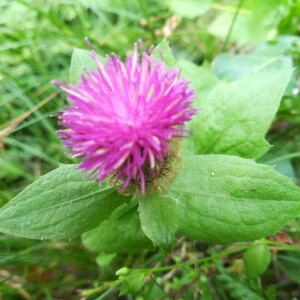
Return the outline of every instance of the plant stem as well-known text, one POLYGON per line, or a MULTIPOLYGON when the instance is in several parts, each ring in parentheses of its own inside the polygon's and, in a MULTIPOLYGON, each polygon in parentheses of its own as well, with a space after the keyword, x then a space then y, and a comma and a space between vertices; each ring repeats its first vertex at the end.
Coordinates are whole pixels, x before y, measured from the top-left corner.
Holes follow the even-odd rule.
POLYGON ((231 23, 230 26, 230 27, 226 36, 223 47, 221 51, 222 52, 224 52, 227 48, 232 32, 238 15, 240 10, 243 3, 243 0, 240 0, 237 7, 231 23))

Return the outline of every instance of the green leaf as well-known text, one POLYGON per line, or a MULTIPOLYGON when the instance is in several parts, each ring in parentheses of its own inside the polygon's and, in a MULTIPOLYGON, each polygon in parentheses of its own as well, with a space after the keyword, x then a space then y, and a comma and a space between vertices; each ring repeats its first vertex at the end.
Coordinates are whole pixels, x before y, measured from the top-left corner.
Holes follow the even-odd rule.
POLYGON ((96 252, 116 253, 135 253, 147 248, 153 248, 153 244, 145 235, 142 230, 136 207, 135 207, 130 210, 120 214, 126 207, 121 207, 114 212, 111 217, 96 228, 83 234, 82 237, 83 244, 88 248, 96 252))
POLYGON ((144 285, 147 277, 147 270, 141 269, 137 269, 132 271, 131 270, 130 274, 126 276, 126 279, 123 284, 119 295, 122 296, 126 295, 130 293, 138 293, 144 285))
POLYGON ((100 253, 96 258, 96 262, 98 266, 103 267, 109 266, 114 259, 117 255, 117 253, 109 253, 111 254, 104 253, 100 253))
POLYGON ((285 273, 294 281, 299 284, 300 284, 300 272, 299 274, 300 266, 300 253, 298 252, 285 252, 287 253, 276 255, 276 257, 275 264, 277 268, 281 270, 285 273))
POLYGON ((276 171, 286 176, 291 178, 293 182, 297 183, 297 180, 293 166, 291 162, 291 160, 284 160, 276 163, 275 168, 276 171))
POLYGON ((270 166, 258 164, 253 161, 233 156, 221 155, 207 155, 203 156, 193 156, 185 161, 185 168, 183 172, 171 187, 170 195, 177 198, 181 220, 180 231, 193 239, 197 239, 218 242, 233 242, 254 240, 266 236, 275 232, 300 213, 300 189, 287 178, 279 174, 270 166))
POLYGON ((71 59, 70 71, 70 82, 73 84, 77 84, 80 78, 80 77, 84 72, 84 68, 86 68, 89 70, 94 70, 96 69, 96 65, 95 61, 91 58, 90 53, 88 50, 81 49, 77 48, 76 47, 73 51, 71 59))
POLYGON ((155 243, 164 248, 171 248, 174 242, 174 232, 179 232, 194 240, 201 240, 219 243, 250 241, 275 233, 290 220, 296 217, 300 212, 300 189, 287 178, 279 174, 270 166, 258 164, 251 160, 229 155, 201 155, 187 158, 184 163, 184 169, 178 176, 167 193, 164 197, 159 196, 150 198, 140 199, 140 209, 142 227, 148 237, 155 243))
MULTIPOLYGON (((248 300, 265 300, 267 299, 260 295, 259 290, 253 290, 249 285, 247 282, 243 281, 243 278, 237 276, 237 274, 231 274, 224 271, 219 275, 217 275, 217 280, 222 283, 223 287, 227 292, 226 294, 230 297, 227 299, 233 299, 237 300, 241 299, 248 300)), ((218 289, 221 289, 220 285, 218 289)))
MULTIPOLYGON (((227 80, 232 81, 237 80, 252 73, 269 70, 292 69, 293 67, 293 61, 292 56, 287 53, 292 53, 293 45, 297 44, 297 39, 294 39, 288 36, 283 36, 272 42, 264 42, 259 44, 251 53, 243 54, 222 53, 215 58, 213 64, 213 69, 216 75, 220 78, 224 78, 227 80)), ((288 95, 292 96, 297 83, 297 69, 295 69, 289 84, 286 89, 284 95, 288 95)))
POLYGON ((237 55, 229 53, 225 53, 218 55, 215 59, 213 64, 213 68, 216 74, 220 78, 225 78, 231 81, 237 80, 243 77, 252 73, 264 70, 292 69, 293 65, 292 58, 289 56, 281 54, 282 55, 273 55, 261 53, 255 51, 250 54, 246 55, 237 55))
MULTIPOLYGON (((82 49, 76 48, 73 51, 71 60, 70 71, 70 82, 73 84, 77 84, 79 80, 81 75, 85 73, 85 69, 90 70, 96 70, 96 62, 92 59, 90 55, 90 51, 82 49)), ((105 58, 102 57, 98 55, 99 59, 105 64, 106 63, 105 58)))
POLYGON ((2 207, 7 203, 4 199, 0 198, 0 209, 2 207))
POLYGON ((200 16, 204 14, 210 9, 211 5, 211 0, 204 0, 200 1, 196 0, 167 0, 166 3, 171 11, 180 16, 190 18, 194 18, 200 16))
POLYGON ((0 231, 12 235, 36 239, 56 239, 73 238, 97 226, 103 221, 108 218, 115 209, 130 199, 119 194, 105 183, 100 184, 93 180, 88 180, 86 174, 76 170, 74 165, 61 165, 59 168, 41 177, 14 198, 0 210, 0 231))
POLYGON ((197 154, 218 153, 236 155, 247 158, 257 158, 264 154, 270 147, 264 137, 275 115, 285 89, 291 77, 292 70, 283 70, 275 72, 263 72, 248 76, 238 81, 229 84, 220 82, 206 98, 200 99, 202 111, 198 115, 194 116, 188 127, 192 130, 191 134, 195 144, 195 150, 197 154))
POLYGON ((224 40, 228 37, 228 33, 230 32, 230 37, 229 41, 235 43, 239 46, 245 45, 247 43, 256 42, 254 43, 272 38, 276 35, 276 30, 278 25, 283 18, 288 15, 289 11, 292 9, 288 2, 289 1, 281 0, 276 1, 270 0, 265 1, 257 0, 244 0, 243 4, 238 13, 237 17, 233 23, 236 7, 230 12, 225 11, 217 16, 210 25, 208 29, 209 33, 224 40), (232 29, 232 24, 234 25, 232 29))
POLYGON ((159 61, 161 61, 163 60, 166 66, 170 67, 174 67, 176 63, 176 61, 174 57, 171 49, 169 45, 169 42, 165 39, 164 39, 157 45, 158 46, 154 49, 153 54, 159 61))
MULTIPOLYGON (((201 103, 207 96, 216 85, 218 82, 218 80, 209 66, 205 64, 200 67, 186 60, 178 60, 175 65, 182 69, 181 70, 182 77, 186 78, 190 81, 190 85, 195 91, 196 98, 193 103, 193 107, 197 108, 201 108, 201 103)), ((194 139, 188 138, 182 140, 183 155, 191 155, 195 154, 195 143, 194 139)))
POLYGON ((190 81, 190 85, 196 92, 196 99, 193 104, 194 107, 199 108, 199 105, 201 105, 201 100, 208 95, 210 91, 214 88, 219 81, 213 72, 209 65, 205 64, 201 66, 197 66, 189 61, 181 59, 182 60, 177 60, 176 65, 181 68, 182 77, 186 78, 190 81))
POLYGON ((170 251, 172 246, 175 241, 175 234, 178 229, 179 212, 176 210, 177 206, 176 199, 172 197, 168 196, 158 195, 149 195, 144 197, 142 196, 137 196, 139 203, 139 209, 140 217, 142 228, 145 233, 154 243, 158 245, 166 251, 170 251))

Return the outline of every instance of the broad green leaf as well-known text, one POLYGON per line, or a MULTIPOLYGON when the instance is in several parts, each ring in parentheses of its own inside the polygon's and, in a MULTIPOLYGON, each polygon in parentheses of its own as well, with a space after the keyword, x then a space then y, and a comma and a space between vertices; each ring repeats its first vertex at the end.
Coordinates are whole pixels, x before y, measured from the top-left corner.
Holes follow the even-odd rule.
POLYGON ((122 253, 134 253, 146 248, 153 248, 153 244, 145 235, 142 230, 136 207, 122 214, 119 214, 120 209, 125 210, 121 207, 115 211, 112 216, 96 228, 83 234, 82 237, 83 244, 88 248, 96 252, 115 253, 113 252, 122 253), (115 215, 118 213, 117 218, 115 215))
POLYGON ((237 55, 229 53, 219 54, 215 59, 213 64, 213 68, 216 74, 220 78, 224 78, 230 81, 237 80, 249 74, 264 70, 292 69, 293 65, 292 58, 286 55, 275 55, 263 54, 255 52, 245 55, 237 55))
POLYGON ((219 153, 235 155, 247 158, 257 158, 264 154, 269 148, 269 145, 265 139, 265 135, 275 115, 285 89, 291 77, 292 70, 283 70, 274 72, 262 72, 248 76, 238 81, 230 83, 219 83, 206 98, 200 99, 197 102, 203 110, 198 115, 194 116, 189 125, 195 145, 195 153, 200 154, 219 153))
POLYGON ((296 183, 297 181, 295 173, 293 166, 291 162, 291 160, 284 160, 277 163, 276 162, 275 169, 276 171, 292 179, 292 181, 296 183))
POLYGON ((200 108, 201 103, 201 99, 207 96, 211 90, 215 87, 218 82, 218 80, 213 71, 208 65, 198 66, 194 64, 189 61, 180 59, 176 63, 176 65, 181 68, 182 77, 187 78, 190 82, 190 86, 195 90, 196 98, 193 104, 194 108, 200 108))
POLYGON ((167 0, 166 3, 171 11, 180 16, 190 18, 194 18, 200 16, 204 14, 210 9, 211 5, 211 0, 204 0, 200 1, 196 0, 167 0))
MULTIPOLYGON (((196 98, 193 103, 193 107, 198 109, 202 107, 201 103, 207 96, 216 85, 218 82, 218 80, 209 66, 205 65, 200 67, 186 60, 178 60, 176 63, 177 66, 181 68, 181 73, 183 77, 187 78, 190 82, 190 86, 194 89, 196 98)), ((191 155, 195 154, 195 139, 187 138, 182 140, 183 155, 191 155)))
POLYGON ((151 198, 140 199, 140 211, 142 227, 144 231, 153 242, 164 248, 172 247, 174 240, 174 232, 179 232, 194 240, 201 240, 219 243, 250 241, 275 233, 290 220, 300 214, 300 189, 287 178, 279 174, 270 166, 258 164, 251 160, 229 155, 201 155, 188 157, 185 161, 183 170, 176 179, 167 193, 163 198, 159 196, 151 198), (144 207, 144 200, 148 206, 144 207))
MULTIPOLYGON (((290 54, 295 44, 298 40, 295 37, 294 39, 287 36, 283 36, 272 42, 264 42, 259 44, 251 53, 243 54, 222 53, 215 58, 212 66, 215 73, 218 77, 231 81, 237 80, 252 73, 269 70, 289 69, 293 69, 293 60, 290 54)), ((293 92, 297 84, 297 70, 294 70, 292 78, 283 95, 293 95, 293 92)))
MULTIPOLYGON (((73 51, 71 60, 70 71, 70 82, 73 84, 77 84, 80 78, 80 75, 85 74, 85 69, 90 70, 96 70, 96 62, 92 59, 90 55, 90 51, 82 49, 76 48, 73 51)), ((98 56, 101 61, 105 64, 105 60, 102 56, 98 56)))
POLYGON ((239 10, 237 18, 234 20, 236 9, 233 9, 231 13, 226 11, 218 15, 210 25, 208 29, 209 33, 224 40, 229 36, 229 41, 236 43, 239 47, 250 42, 257 42, 273 38, 276 34, 277 27, 281 20, 286 17, 292 8, 287 1, 283 0, 274 1, 272 0, 263 1, 259 0, 244 0, 242 6, 239 10))
POLYGON ((171 187, 170 195, 177 198, 181 220, 180 231, 193 239, 197 239, 218 242, 227 242, 248 241, 257 239, 276 232, 290 220, 300 214, 300 189, 287 178, 277 173, 272 167, 255 163, 254 161, 233 156, 221 155, 205 155, 201 156, 194 156, 186 160, 184 170, 171 187))
POLYGON ((139 208, 140 218, 143 230, 148 237, 156 244, 165 250, 170 251, 172 246, 175 242, 175 234, 178 229, 179 212, 177 210, 177 202, 176 198, 170 196, 156 195, 150 195, 143 197, 137 197, 139 201, 139 208))
POLYGON ((130 199, 119 194, 105 183, 100 184, 93 180, 88 180, 86 174, 76 170, 74 165, 61 165, 59 168, 41 177, 14 198, 0 210, 0 231, 12 235, 36 239, 56 239, 73 238, 97 226, 103 221, 108 218, 115 209, 130 199))
MULTIPOLYGON (((249 20, 250 19, 249 15, 251 12, 247 10, 243 10, 237 17, 234 25, 230 33, 229 42, 233 42, 240 46, 250 42, 258 42, 264 39, 266 35, 265 30, 260 30, 256 32, 250 29, 249 20)), ((229 33, 230 29, 234 16, 234 10, 232 13, 228 12, 224 12, 218 15, 208 27, 208 32, 212 35, 225 41, 229 33)))
POLYGON ((176 61, 174 57, 171 49, 167 40, 165 39, 164 39, 157 45, 158 46, 154 49, 153 54, 159 61, 163 60, 166 66, 170 67, 174 67, 176 63, 176 61))

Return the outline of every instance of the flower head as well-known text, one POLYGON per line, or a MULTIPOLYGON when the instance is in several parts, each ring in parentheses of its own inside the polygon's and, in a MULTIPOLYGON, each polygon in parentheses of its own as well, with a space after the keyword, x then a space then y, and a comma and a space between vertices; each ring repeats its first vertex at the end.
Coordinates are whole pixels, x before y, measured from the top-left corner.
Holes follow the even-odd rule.
POLYGON ((152 50, 146 51, 143 47, 139 54, 138 44, 134 44, 134 54, 127 56, 125 64, 114 53, 107 57, 107 61, 105 65, 101 63, 95 52, 91 49, 91 57, 96 61, 97 71, 86 71, 86 76, 82 75, 78 84, 74 85, 59 81, 53 81, 62 91, 66 92, 71 105, 64 108, 59 115, 60 122, 66 129, 60 130, 59 134, 64 139, 64 143, 75 156, 81 156, 83 160, 79 167, 85 171, 98 172, 98 181, 102 181, 111 175, 122 184, 121 192, 132 184, 137 182, 143 195, 148 181, 156 176, 163 161, 167 159, 171 140, 182 137, 187 130, 184 127, 185 122, 190 120, 197 110, 190 108, 195 93, 188 85, 188 80, 180 78, 180 71, 174 68, 169 68, 152 54, 152 50))

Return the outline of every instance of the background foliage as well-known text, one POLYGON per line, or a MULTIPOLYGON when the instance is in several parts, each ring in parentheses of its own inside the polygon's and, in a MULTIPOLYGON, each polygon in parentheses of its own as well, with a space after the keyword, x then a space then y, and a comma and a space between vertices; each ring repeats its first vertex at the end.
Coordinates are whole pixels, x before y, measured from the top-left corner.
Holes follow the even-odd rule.
MULTIPOLYGON (((271 71, 300 66, 300 47, 299 28, 300 2, 291 0, 270 1, 225 1, 195 0, 147 1, 139 0, 71 1, 5 0, 0 2, 0 125, 0 208, 37 177, 58 167, 58 163, 75 163, 65 153, 55 131, 57 127, 56 120, 49 116, 56 113, 64 104, 64 96, 58 94, 49 82, 55 78, 69 80, 68 72, 73 48, 86 48, 83 38, 87 35, 99 55, 114 52, 124 57, 132 48, 132 44, 141 37, 146 45, 158 44, 165 35, 168 39, 176 57, 182 66, 193 63, 201 67, 189 66, 189 75, 195 88, 200 91, 204 101, 212 101, 214 95, 208 94, 217 81, 232 82, 257 71, 271 71)), ((238 244, 216 245, 200 242, 193 243, 185 238, 180 239, 169 255, 156 249, 144 236, 140 236, 141 245, 148 243, 149 250, 141 250, 138 244, 128 244, 128 248, 118 255, 113 245, 110 249, 93 241, 95 232, 91 231, 84 237, 85 249, 79 240, 54 242, 19 239, 4 235, 0 235, 0 294, 6 299, 104 299, 117 297, 119 292, 129 299, 199 299, 241 299, 296 299, 300 297, 298 285, 300 281, 299 222, 295 219, 280 234, 254 244, 238 244), (125 266, 135 271, 120 270, 118 280, 114 272, 125 266)), ((296 183, 300 184, 300 119, 299 72, 298 68, 284 93, 276 118, 266 138, 273 147, 259 161, 275 166, 277 170, 291 178, 296 183)), ((241 146, 240 152, 254 159, 264 152, 266 145, 263 138, 265 132, 258 133, 250 139, 261 140, 261 148, 249 152, 241 146)), ((114 228, 113 221, 108 220, 99 226, 108 235, 101 237, 111 243, 109 230, 117 231, 125 239, 126 227, 114 228)), ((258 120, 263 124, 270 116, 268 103, 255 103, 261 107, 258 120)), ((137 221, 130 211, 125 216, 117 213, 111 218, 120 218, 124 224, 137 221)), ((249 105, 256 96, 254 90, 247 90, 247 78, 239 92, 249 94, 249 105)), ((240 116, 236 97, 237 109, 233 119, 244 120, 248 116, 240 116)), ((260 90, 271 90, 259 80, 255 79, 260 90)), ((280 89, 281 78, 279 74, 275 87, 280 89)), ((205 147, 213 147, 209 141, 203 141, 205 147)), ((273 94, 265 97, 274 98, 277 92, 275 88, 273 94)), ((201 124, 191 125, 205 127, 205 120, 201 124)), ((233 129, 231 136, 239 137, 233 129)), ((213 148, 216 153, 225 149, 213 148)), ((33 215, 33 222, 38 222, 38 218, 33 215)))

